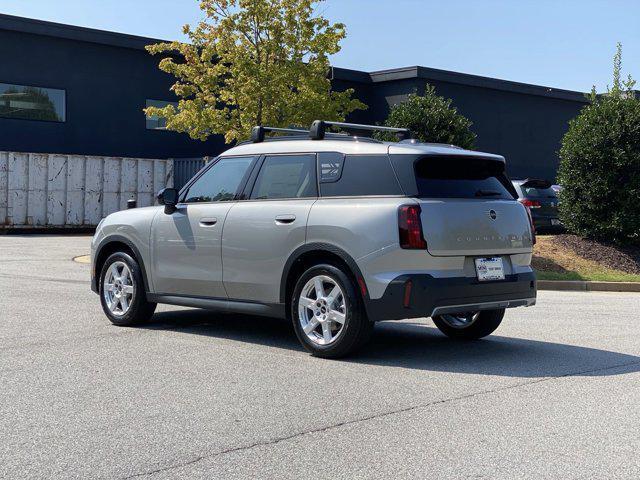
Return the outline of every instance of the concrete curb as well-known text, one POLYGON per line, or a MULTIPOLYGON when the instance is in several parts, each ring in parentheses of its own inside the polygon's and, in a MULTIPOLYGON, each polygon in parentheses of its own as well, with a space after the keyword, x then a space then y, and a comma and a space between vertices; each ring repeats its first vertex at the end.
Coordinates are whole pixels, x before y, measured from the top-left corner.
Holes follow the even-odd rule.
POLYGON ((622 292, 640 292, 640 282, 613 282, 591 281, 563 281, 537 280, 537 286, 538 290, 576 291, 599 291, 622 292))

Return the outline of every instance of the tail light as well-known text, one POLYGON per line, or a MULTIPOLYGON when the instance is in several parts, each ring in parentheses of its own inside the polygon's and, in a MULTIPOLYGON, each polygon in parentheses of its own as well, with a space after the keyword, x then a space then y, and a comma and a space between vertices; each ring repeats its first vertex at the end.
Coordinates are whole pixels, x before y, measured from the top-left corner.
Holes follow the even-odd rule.
POLYGON ((536 243, 536 232, 535 225, 534 225, 531 213, 530 208, 525 206, 525 207, 530 225, 532 240, 532 244, 535 245, 536 243))
POLYGON ((427 244, 422 234, 421 213, 421 209, 419 205, 404 205, 399 207, 398 214, 398 221, 400 245, 402 249, 427 249, 427 244))
POLYGON ((541 205, 539 201, 526 199, 519 199, 518 201, 524 205, 529 208, 535 209, 536 208, 541 208, 541 205))

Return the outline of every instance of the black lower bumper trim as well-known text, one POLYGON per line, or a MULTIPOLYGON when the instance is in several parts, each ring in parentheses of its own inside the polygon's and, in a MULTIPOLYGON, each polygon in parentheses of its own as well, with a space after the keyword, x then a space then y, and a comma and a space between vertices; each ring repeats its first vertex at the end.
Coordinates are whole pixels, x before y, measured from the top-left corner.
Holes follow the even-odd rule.
POLYGON ((502 281, 481 282, 471 277, 435 278, 426 274, 403 275, 396 278, 388 285, 381 299, 369 299, 366 303, 367 313, 371 321, 427 317, 438 314, 489 309, 508 308, 535 304, 536 292, 536 280, 533 272, 523 274, 509 275, 502 281), (406 286, 408 282, 412 283, 408 294, 406 286))

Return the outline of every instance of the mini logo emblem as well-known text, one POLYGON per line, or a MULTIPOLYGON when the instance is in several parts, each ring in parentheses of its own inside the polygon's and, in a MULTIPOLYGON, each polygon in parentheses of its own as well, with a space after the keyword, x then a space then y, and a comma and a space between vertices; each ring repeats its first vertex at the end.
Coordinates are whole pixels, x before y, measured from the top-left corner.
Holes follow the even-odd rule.
POLYGON ((489 215, 491 219, 495 220, 497 218, 497 214, 495 210, 493 210, 493 209, 489 211, 489 215))

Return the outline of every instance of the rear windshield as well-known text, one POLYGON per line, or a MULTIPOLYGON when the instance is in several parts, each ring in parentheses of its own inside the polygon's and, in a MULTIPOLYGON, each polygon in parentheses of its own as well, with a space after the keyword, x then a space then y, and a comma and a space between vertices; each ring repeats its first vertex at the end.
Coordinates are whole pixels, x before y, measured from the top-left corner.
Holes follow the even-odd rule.
POLYGON ((552 198, 556 198, 557 194, 552 188, 541 188, 527 187, 521 186, 522 192, 525 197, 533 197, 552 198))
POLYGON ((506 185, 507 179, 503 172, 504 166, 502 162, 474 158, 430 157, 417 161, 414 166, 419 197, 428 198, 465 198, 488 199, 515 199, 506 185))

